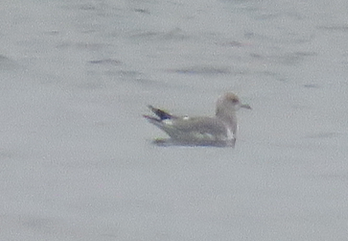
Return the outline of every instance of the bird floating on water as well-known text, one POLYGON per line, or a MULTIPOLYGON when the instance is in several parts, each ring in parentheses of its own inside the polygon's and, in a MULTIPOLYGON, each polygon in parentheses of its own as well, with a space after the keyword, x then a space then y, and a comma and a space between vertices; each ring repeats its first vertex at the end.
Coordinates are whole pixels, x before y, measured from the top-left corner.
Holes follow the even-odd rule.
POLYGON ((237 122, 236 111, 241 108, 252 109, 249 105, 241 103, 237 95, 230 92, 227 92, 218 98, 216 105, 215 117, 199 117, 177 116, 163 110, 154 107, 150 105, 148 107, 156 116, 143 115, 147 120, 168 134, 170 139, 156 139, 153 143, 160 145, 179 145, 202 146, 228 146, 235 147, 237 128, 237 122))

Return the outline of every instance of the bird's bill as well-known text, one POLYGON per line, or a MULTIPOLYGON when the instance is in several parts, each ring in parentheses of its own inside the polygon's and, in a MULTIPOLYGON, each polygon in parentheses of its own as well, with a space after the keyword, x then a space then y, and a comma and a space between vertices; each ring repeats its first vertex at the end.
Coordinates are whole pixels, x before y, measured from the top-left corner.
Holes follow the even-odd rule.
POLYGON ((247 104, 243 104, 239 107, 249 109, 251 110, 253 108, 249 107, 251 106, 247 104))

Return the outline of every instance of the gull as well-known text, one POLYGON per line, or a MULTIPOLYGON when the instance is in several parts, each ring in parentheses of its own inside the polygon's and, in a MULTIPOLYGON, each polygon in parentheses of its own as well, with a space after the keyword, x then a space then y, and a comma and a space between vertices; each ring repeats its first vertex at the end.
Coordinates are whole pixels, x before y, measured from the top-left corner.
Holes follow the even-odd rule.
POLYGON ((148 121, 162 130, 171 138, 168 139, 157 139, 153 142, 160 145, 171 144, 197 146, 228 146, 235 147, 237 128, 237 122, 236 111, 241 108, 252 109, 249 105, 241 103, 237 95, 228 91, 217 99, 216 106, 215 117, 199 117, 179 116, 173 115, 166 111, 154 107, 150 105, 148 107, 156 116, 143 115, 148 121))

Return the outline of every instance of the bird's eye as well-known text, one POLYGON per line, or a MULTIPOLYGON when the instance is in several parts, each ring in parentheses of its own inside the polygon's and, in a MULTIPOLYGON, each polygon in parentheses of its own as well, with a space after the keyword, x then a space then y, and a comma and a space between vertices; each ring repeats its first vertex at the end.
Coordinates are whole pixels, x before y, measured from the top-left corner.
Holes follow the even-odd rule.
POLYGON ((236 98, 233 98, 232 101, 232 103, 238 103, 240 101, 236 98))

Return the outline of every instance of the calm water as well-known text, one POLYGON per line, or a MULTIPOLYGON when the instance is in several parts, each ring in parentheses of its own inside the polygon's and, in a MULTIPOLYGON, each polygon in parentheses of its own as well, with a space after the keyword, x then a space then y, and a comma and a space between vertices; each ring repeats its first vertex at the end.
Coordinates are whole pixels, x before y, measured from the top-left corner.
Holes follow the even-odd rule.
POLYGON ((0 6, 0 114, 0 148, 1 182, 0 237, 4 240, 276 240, 346 240, 348 233, 347 183, 348 179, 347 149, 348 89, 348 2, 334 1, 244 1, 114 1, 108 0, 82 1, 6 0, 0 6), (146 105, 153 104, 179 114, 213 115, 215 99, 224 91, 234 91, 245 102, 253 106, 253 111, 239 111, 239 139, 235 148, 210 148, 158 147, 151 145, 151 138, 166 136, 142 119, 141 115, 148 112, 146 105))

